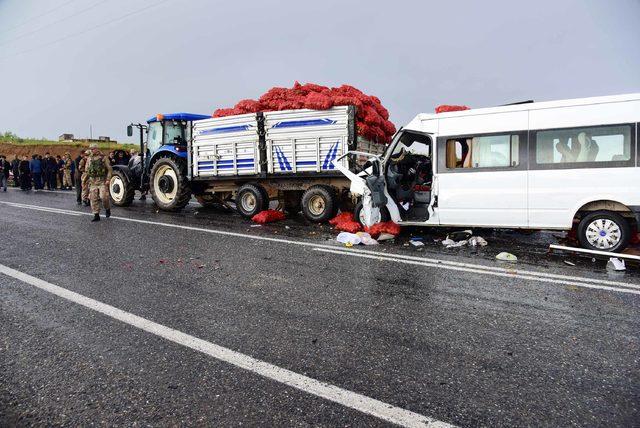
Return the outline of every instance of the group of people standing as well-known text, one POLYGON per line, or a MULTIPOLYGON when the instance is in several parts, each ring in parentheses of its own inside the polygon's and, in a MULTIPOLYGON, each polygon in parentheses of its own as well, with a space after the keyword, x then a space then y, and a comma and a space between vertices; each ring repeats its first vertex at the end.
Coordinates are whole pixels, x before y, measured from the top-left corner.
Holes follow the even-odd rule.
POLYGON ((16 156, 11 164, 11 168, 16 186, 20 186, 22 190, 27 191, 32 189, 39 190, 54 190, 58 189, 65 190, 72 190, 73 184, 72 178, 74 174, 75 166, 70 154, 66 153, 64 157, 58 156, 54 157, 47 153, 44 156, 32 154, 31 159, 24 155, 20 161, 16 156))
POLYGON ((102 154, 97 145, 92 144, 87 151, 83 151, 73 160, 68 152, 62 157, 54 157, 47 153, 43 156, 33 155, 30 160, 27 155, 19 159, 16 155, 10 163, 5 156, 0 155, 0 186, 6 193, 8 180, 13 175, 14 186, 19 187, 26 193, 33 188, 37 191, 46 189, 50 191, 58 189, 71 190, 75 187, 77 205, 91 206, 94 222, 100 220, 100 204, 105 209, 106 217, 110 217, 110 203, 109 184, 112 173, 112 165, 117 163, 112 155, 108 157, 102 154))

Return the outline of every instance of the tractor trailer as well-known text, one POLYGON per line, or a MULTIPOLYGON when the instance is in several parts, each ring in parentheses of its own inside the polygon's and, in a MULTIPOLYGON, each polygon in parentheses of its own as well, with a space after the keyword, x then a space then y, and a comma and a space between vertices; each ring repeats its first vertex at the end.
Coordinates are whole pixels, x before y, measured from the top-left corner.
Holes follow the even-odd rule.
POLYGON ((148 120, 146 124, 132 124, 127 127, 128 135, 132 137, 134 128, 138 128, 140 137, 140 156, 133 157, 128 165, 116 165, 110 184, 111 199, 116 206, 127 206, 132 203, 135 191, 149 191, 158 208, 168 211, 178 211, 185 207, 193 195, 203 206, 234 203, 237 211, 244 217, 249 218, 268 208, 271 201, 278 201, 279 207, 290 213, 302 212, 307 219, 314 222, 323 222, 334 216, 339 207, 349 206, 352 202, 349 192, 350 181, 336 169, 335 161, 344 168, 352 168, 358 159, 342 156, 351 151, 382 153, 384 146, 358 137, 355 122, 355 106, 338 106, 325 110, 312 110, 304 109, 253 113, 216 118, 188 113, 160 114, 148 120))

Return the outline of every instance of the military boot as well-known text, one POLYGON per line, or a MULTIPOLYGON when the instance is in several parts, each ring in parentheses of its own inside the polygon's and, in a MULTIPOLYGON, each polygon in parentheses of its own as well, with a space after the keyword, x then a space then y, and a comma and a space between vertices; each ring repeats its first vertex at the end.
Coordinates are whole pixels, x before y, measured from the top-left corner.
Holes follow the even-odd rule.
POLYGON ((106 209, 106 218, 109 218, 111 215, 111 211, 110 209, 106 209))
POLYGON ((100 221, 100 218, 99 214, 94 214, 94 218, 90 221, 95 222, 100 221))

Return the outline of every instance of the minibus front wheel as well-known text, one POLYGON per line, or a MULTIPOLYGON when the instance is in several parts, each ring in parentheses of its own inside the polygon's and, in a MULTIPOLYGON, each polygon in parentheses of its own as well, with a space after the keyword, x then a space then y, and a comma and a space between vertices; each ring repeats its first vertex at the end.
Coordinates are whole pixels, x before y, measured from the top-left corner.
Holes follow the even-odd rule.
POLYGON ((580 222, 578 226, 578 240, 583 248, 602 251, 616 252, 621 251, 626 248, 629 242, 631 233, 629 223, 620 214, 610 211, 606 211, 602 210, 593 212, 585 216, 580 222))

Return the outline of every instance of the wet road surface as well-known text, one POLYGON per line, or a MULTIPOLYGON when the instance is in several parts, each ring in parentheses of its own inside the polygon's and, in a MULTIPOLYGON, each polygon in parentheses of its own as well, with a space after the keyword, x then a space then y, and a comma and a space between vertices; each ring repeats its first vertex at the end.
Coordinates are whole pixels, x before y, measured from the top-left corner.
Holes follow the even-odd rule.
POLYGON ((490 244, 485 248, 444 249, 437 241, 445 232, 410 228, 394 241, 374 247, 347 249, 334 242, 336 233, 327 225, 312 225, 299 218, 259 228, 233 214, 191 205, 181 213, 158 212, 151 202, 135 202, 131 208, 113 210, 114 218, 92 224, 86 207, 77 207, 71 194, 11 191, 0 195, 0 230, 4 244, 0 249, 0 349, 0 425, 151 425, 386 426, 394 422, 408 425, 430 422, 467 426, 568 426, 634 426, 640 419, 639 331, 640 283, 637 266, 616 274, 606 272, 603 261, 546 254, 548 245, 563 234, 478 231, 490 244), (516 265, 494 261, 499 251, 510 251, 520 258, 516 265), (406 245, 411 234, 422 236, 426 245, 420 249, 406 245))

